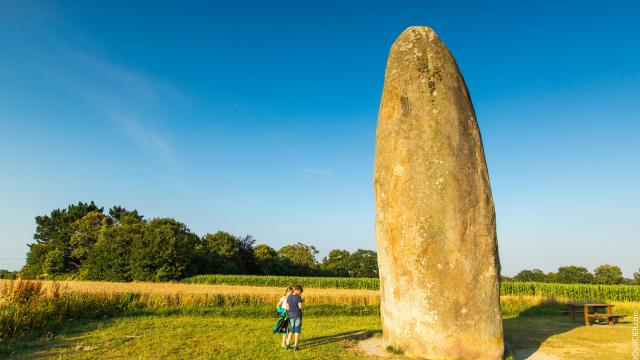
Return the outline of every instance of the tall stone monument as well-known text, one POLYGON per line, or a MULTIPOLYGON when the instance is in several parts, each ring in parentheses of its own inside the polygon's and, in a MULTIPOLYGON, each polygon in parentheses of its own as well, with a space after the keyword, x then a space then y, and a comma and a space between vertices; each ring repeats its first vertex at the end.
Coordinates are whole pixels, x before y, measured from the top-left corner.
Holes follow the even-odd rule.
POLYGON ((374 180, 378 258, 381 283, 381 309, 384 341, 391 345, 402 348, 408 357, 430 359, 502 359, 504 347, 499 297, 499 263, 495 225, 495 213, 481 138, 471 101, 463 78, 451 53, 433 30, 427 27, 410 27, 397 38, 389 53, 377 126, 374 180))

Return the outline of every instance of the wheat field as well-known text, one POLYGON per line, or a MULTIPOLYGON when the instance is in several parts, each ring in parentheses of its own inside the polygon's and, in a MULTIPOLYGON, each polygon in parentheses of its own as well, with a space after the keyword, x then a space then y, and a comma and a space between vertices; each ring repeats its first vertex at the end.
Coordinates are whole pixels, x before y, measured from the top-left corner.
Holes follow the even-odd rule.
MULTIPOLYGON (((176 283, 156 283, 142 282, 122 283, 112 282, 78 281, 41 281, 46 291, 54 291, 93 294, 106 296, 131 293, 138 294, 145 299, 145 303, 159 302, 157 305, 195 305, 212 303, 239 304, 251 303, 256 304, 275 304, 284 293, 284 288, 228 285, 211 285, 176 283)), ((306 304, 370 305, 378 305, 380 301, 378 291, 354 289, 322 289, 306 288, 303 295, 306 304)), ((7 284, 12 280, 0 280, 0 286, 7 284)))

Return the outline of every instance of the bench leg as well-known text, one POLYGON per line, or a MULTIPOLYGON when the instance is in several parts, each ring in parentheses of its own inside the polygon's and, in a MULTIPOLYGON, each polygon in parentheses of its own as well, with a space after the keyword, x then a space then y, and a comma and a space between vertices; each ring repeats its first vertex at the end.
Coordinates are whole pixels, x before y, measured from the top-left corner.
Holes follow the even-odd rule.
POLYGON ((583 310, 584 318, 585 322, 585 326, 590 326, 590 322, 588 314, 588 308, 586 305, 583 310))

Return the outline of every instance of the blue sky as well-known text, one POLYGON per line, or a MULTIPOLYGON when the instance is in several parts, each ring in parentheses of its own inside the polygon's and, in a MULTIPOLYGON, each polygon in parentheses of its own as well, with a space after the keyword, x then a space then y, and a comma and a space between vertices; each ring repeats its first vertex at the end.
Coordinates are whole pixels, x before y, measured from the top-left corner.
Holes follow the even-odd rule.
POLYGON ((640 268, 640 165, 640 62, 639 6, 633 2, 572 2, 510 1, 479 4, 472 2, 286 2, 153 2, 0 1, 0 268, 19 269, 35 228, 34 217, 74 202, 94 200, 105 208, 117 204, 140 210, 147 218, 170 216, 183 221, 197 234, 221 230, 251 235, 275 248, 298 241, 316 245, 324 256, 331 248, 375 248, 372 180, 375 128, 387 54, 395 37, 409 25, 431 25, 454 53, 469 88, 482 132, 496 207, 501 260, 505 275, 534 266, 550 272, 562 265, 618 264, 627 277, 640 268))

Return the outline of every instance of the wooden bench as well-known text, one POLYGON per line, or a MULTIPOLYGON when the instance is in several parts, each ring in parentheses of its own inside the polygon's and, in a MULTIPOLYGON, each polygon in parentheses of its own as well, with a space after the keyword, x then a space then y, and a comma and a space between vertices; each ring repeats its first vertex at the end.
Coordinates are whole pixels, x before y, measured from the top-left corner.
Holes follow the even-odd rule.
POLYGON ((621 318, 626 316, 623 314, 613 314, 612 309, 615 305, 602 303, 566 303, 570 310, 566 311, 561 311, 562 314, 569 314, 574 323, 576 322, 576 315, 582 316, 586 326, 590 326, 592 320, 596 323, 600 323, 600 319, 606 319, 609 325, 613 325, 621 318), (597 309, 606 309, 606 313, 599 313, 597 309))
POLYGON ((594 320, 594 323, 598 322, 602 319, 606 319, 609 325, 612 325, 618 322, 618 320, 625 317, 627 315, 623 314, 608 314, 594 313, 588 315, 588 318, 594 320))
MULTIPOLYGON (((594 322, 598 322, 602 319, 606 319, 609 324, 614 324, 618 322, 617 321, 627 316, 624 314, 611 314, 593 313, 589 313, 586 317, 590 320, 593 318, 594 322)), ((574 316, 574 310, 564 310, 558 312, 562 315, 574 316)))

